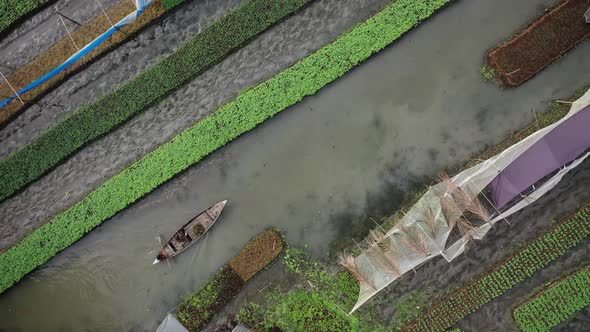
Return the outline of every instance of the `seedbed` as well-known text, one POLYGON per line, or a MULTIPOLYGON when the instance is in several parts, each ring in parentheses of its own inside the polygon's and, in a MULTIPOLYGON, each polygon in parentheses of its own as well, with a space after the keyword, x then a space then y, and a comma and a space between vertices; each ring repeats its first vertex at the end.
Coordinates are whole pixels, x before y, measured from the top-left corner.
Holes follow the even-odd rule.
POLYGON ((275 230, 269 230, 254 239, 235 257, 225 266, 218 271, 207 284, 199 289, 179 306, 178 313, 179 320, 191 331, 198 331, 204 327, 234 296, 238 294, 247 282, 255 275, 266 267, 279 256, 283 249, 284 244, 279 232, 275 230), (254 269, 249 263, 255 252, 256 259, 254 269))
POLYGON ((497 77, 504 85, 513 87, 522 84, 581 42, 590 36, 590 24, 585 23, 584 14, 590 4, 587 0, 565 0, 534 21, 508 41, 492 50, 488 56, 489 65, 493 68, 497 77))
POLYGON ((557 281, 552 283, 540 291, 535 294, 532 298, 516 307, 513 313, 513 317, 522 331, 541 331, 548 330, 571 318, 575 312, 584 308, 590 304, 590 266, 586 265, 584 268, 557 281))
POLYGON ((404 331, 443 331, 449 328, 468 315, 529 277, 558 258, 568 250, 587 240, 590 235, 590 205, 586 205, 572 215, 565 218, 552 228, 535 239, 530 241, 521 248, 517 252, 490 271, 481 275, 443 298, 428 309, 415 320, 404 326, 404 331))

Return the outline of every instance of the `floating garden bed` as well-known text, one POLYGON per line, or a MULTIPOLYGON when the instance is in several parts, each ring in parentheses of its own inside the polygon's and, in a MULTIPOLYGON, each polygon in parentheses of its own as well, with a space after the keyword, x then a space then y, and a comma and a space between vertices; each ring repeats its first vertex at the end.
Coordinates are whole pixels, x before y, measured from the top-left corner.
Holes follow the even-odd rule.
POLYGON ((558 281, 551 284, 534 295, 531 299, 516 307, 514 311, 513 316, 519 327, 522 331, 547 331, 563 322, 567 321, 578 311, 590 305, 590 266, 587 266, 582 269, 558 281))
MULTIPOLYGON (((59 214, 46 224, 35 230, 16 245, 0 255, 0 291, 6 290, 27 274, 82 237, 103 222, 208 155, 271 117, 319 90, 394 41, 447 4, 448 0, 419 1, 411 0, 396 0, 379 13, 293 66, 255 87, 245 91, 232 101, 114 176, 71 208, 59 214)), ((204 39, 219 35, 202 33, 175 54, 110 95, 90 106, 86 106, 32 143, 0 162, 0 197, 5 198, 44 173, 84 144, 105 133, 146 107, 182 82, 187 71, 194 72, 208 52, 219 55, 211 45, 201 48, 197 47, 204 39)), ((220 30, 233 40, 245 33, 243 23, 248 30, 267 25, 301 7, 306 1, 284 1, 278 6, 274 0, 253 0, 212 26, 208 31, 220 30), (263 13, 265 9, 277 11, 263 13)))
POLYGON ((298 286, 290 285, 291 290, 287 292, 275 287, 267 291, 261 304, 245 301, 236 316, 237 321, 255 331, 308 331, 321 332, 344 331, 381 331, 370 320, 347 315, 345 311, 352 308, 359 290, 356 279, 346 271, 334 275, 328 272, 324 265, 310 257, 308 253, 302 249, 290 247, 286 249, 284 262, 288 269, 300 277, 299 281, 303 286, 312 287, 312 290, 305 290, 298 286))
POLYGON ((529 277, 561 256, 568 250, 587 240, 590 235, 590 205, 586 205, 572 215, 565 218, 556 225, 535 239, 530 241, 515 253, 490 271, 481 275, 448 295, 433 305, 416 319, 405 326, 404 331, 445 331, 460 320, 529 277))
POLYGON ((0 2, 0 38, 10 31, 12 27, 36 12, 57 1, 58 0, 4 0, 0 2))
POLYGON ((488 64, 494 71, 497 78, 506 86, 517 86, 523 83, 571 49, 590 36, 590 25, 585 22, 584 13, 589 7, 588 0, 565 0, 534 21, 508 41, 492 50, 488 56, 488 64))
POLYGON ((178 311, 178 318, 189 331, 198 331, 202 328, 236 295, 241 291, 247 281, 270 264, 283 251, 284 243, 282 238, 277 230, 269 230, 251 241, 244 249, 225 266, 216 273, 207 284, 198 290, 181 304, 178 311))
MULTIPOLYGON (((0 161, 0 202, 27 184, 33 181, 54 167, 67 157, 89 142, 107 133, 133 116, 147 108, 211 67, 276 23, 298 10, 312 0, 289 0, 279 3, 274 0, 250 0, 193 37, 187 44, 170 56, 111 93, 88 105, 84 105, 29 144, 0 161)), ((159 7, 153 5, 149 7, 157 14, 163 10, 161 2, 159 7)), ((144 14, 143 20, 136 23, 144 22, 149 15, 144 14)), ((123 39, 123 34, 114 34, 123 39)))

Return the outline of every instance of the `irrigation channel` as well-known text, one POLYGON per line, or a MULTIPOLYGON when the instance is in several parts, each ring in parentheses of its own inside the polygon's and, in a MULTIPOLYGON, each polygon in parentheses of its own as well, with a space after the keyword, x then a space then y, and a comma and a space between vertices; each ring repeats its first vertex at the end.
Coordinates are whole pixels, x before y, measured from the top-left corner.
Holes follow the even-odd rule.
MULTIPOLYGON (((322 257, 330 241, 338 238, 345 226, 336 216, 357 215, 377 204, 372 198, 391 195, 391 201, 423 176, 431 176, 443 168, 460 164, 486 145, 496 143, 534 118, 533 110, 542 111, 550 100, 564 96, 587 84, 587 78, 580 74, 590 69, 585 57, 590 50, 589 43, 581 45, 533 79, 517 89, 503 90, 483 80, 480 70, 486 49, 498 43, 550 5, 551 1, 460 1, 436 15, 397 43, 336 82, 220 150, 102 225, 0 296, 0 320, 7 330, 80 331, 152 331, 167 311, 175 307, 183 295, 201 285, 225 262, 237 253, 246 242, 266 227, 275 226, 284 231, 288 242, 307 242, 314 254, 322 257), (203 241, 173 261, 169 270, 165 264, 151 265, 159 245, 155 238, 160 234, 167 237, 181 224, 201 209, 223 199, 230 200, 221 218, 203 241)), ((573 196, 562 196, 562 203, 572 205, 573 196)))

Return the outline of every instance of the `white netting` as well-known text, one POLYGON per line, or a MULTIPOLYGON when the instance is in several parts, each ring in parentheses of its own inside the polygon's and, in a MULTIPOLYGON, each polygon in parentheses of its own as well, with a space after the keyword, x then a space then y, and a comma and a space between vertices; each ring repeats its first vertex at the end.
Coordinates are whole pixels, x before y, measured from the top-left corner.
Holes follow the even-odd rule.
POLYGON ((499 173, 536 142, 556 127, 590 104, 590 89, 584 95, 573 103, 569 112, 564 118, 553 124, 534 133, 500 153, 430 188, 410 210, 396 222, 396 226, 387 231, 379 230, 372 232, 367 249, 353 260, 352 265, 358 278, 362 281, 358 300, 351 312, 356 310, 369 299, 405 273, 412 270, 432 258, 440 255, 449 262, 462 253, 469 241, 483 238, 495 223, 507 217, 532 203, 556 185, 566 173, 580 164, 590 153, 584 155, 560 170, 548 180, 502 213, 496 213, 493 217, 488 217, 480 210, 478 227, 467 221, 463 214, 467 210, 477 210, 478 196, 482 191, 499 173), (451 244, 447 243, 454 228, 461 229, 460 236, 455 236, 456 241, 451 244))

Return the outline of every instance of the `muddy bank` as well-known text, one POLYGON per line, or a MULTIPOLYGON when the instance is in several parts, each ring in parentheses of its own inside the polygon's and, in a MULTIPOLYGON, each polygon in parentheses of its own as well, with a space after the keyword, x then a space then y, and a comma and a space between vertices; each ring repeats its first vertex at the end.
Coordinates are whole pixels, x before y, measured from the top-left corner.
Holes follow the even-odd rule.
MULTIPOLYGON (((300 13, 271 29, 230 57, 173 94, 166 100, 128 122, 108 136, 93 143, 19 194, 0 205, 0 215, 2 219, 0 248, 5 248, 16 242, 60 211, 70 206, 129 164, 188 127, 199 119, 233 98, 242 90, 272 76, 296 61, 332 40, 341 33, 378 11, 388 1, 384 0, 365 5, 361 0, 340 1, 316 1, 300 13), (346 13, 346 16, 334 15, 335 12, 346 13)), ((75 106, 84 102, 83 96, 98 96, 95 86, 100 85, 105 92, 112 88, 106 81, 116 80, 124 81, 132 69, 136 75, 139 71, 132 61, 105 63, 111 58, 119 55, 135 43, 129 42, 97 62, 44 98, 46 100, 57 93, 65 93, 64 99, 53 102, 75 106), (91 81, 88 86, 78 90, 68 91, 79 78, 91 81), (101 74, 100 79, 92 80, 92 74, 99 74, 97 66, 108 65, 111 74, 101 74)), ((36 133, 57 121, 59 116, 50 113, 57 108, 50 108, 43 111, 43 115, 35 119, 18 132, 18 137, 12 136, 6 141, 0 143, 0 147, 10 150, 31 140, 33 135, 27 135, 28 131, 36 133)), ((179 36, 169 34, 191 18, 189 10, 176 12, 163 22, 167 35, 158 27, 152 27, 138 37, 139 41, 154 34, 170 37, 169 51, 179 36)), ((195 7, 190 4, 186 6, 209 22, 214 19, 213 15, 206 16, 206 12, 224 13, 221 9, 195 7)), ((35 112, 32 108, 8 125, 2 132, 31 116, 35 112)), ((238 1, 230 1, 227 8, 238 5, 238 1)), ((135 50, 140 57, 147 57, 141 50, 135 50)), ((147 54, 157 55, 152 47, 147 54)), ((208 6, 219 6, 213 0, 208 6)), ((190 34, 185 31, 184 35, 187 39, 190 34)), ((202 24, 195 24, 198 29, 202 24)))
MULTIPOLYGON (((103 13, 96 1, 82 0, 60 0, 35 14, 16 26, 10 33, 0 40, 0 64, 8 67, 18 68, 28 63, 38 55, 45 51, 56 42, 68 36, 67 32, 55 12, 55 7, 64 15, 82 24, 84 24, 103 13)), ((101 5, 107 10, 122 0, 100 0, 101 5)), ((70 33, 78 26, 74 23, 65 21, 70 33)), ((8 68, 0 67, 3 73, 7 76, 14 70, 8 68)))

